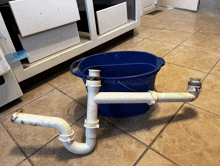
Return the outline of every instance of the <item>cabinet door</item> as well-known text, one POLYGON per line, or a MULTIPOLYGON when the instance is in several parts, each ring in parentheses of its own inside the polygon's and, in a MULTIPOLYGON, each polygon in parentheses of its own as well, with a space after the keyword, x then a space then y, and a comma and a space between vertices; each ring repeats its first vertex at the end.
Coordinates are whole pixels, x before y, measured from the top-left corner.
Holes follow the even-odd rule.
POLYGON ((198 4, 199 0, 156 0, 156 3, 159 5, 168 6, 180 8, 185 9, 196 11, 197 11, 198 4))
POLYGON ((142 0, 142 4, 143 12, 146 12, 155 8, 155 0, 142 0))
POLYGON ((16 22, 20 32, 21 36, 24 37, 55 28, 61 26, 69 24, 74 22, 80 19, 78 8, 76 1, 77 0, 17 0, 15 1, 10 1, 9 3, 16 22))

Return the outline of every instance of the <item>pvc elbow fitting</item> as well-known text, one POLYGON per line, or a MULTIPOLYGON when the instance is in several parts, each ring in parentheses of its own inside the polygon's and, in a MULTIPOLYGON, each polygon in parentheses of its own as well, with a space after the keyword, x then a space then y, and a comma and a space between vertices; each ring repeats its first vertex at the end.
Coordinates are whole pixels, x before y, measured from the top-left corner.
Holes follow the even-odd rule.
POLYGON ((66 142, 62 142, 65 148, 69 151, 75 154, 85 154, 90 152, 95 148, 96 142, 96 138, 92 139, 86 139, 86 143, 80 143, 76 141, 75 141, 71 143, 66 142))

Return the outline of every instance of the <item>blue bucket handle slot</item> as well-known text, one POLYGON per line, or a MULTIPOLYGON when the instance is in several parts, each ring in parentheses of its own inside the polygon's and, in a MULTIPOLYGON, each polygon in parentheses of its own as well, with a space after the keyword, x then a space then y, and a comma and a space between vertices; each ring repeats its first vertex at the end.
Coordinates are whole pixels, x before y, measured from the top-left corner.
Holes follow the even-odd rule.
POLYGON ((87 75, 84 74, 78 71, 73 71, 73 67, 76 63, 80 62, 86 58, 82 58, 78 60, 73 62, 70 66, 70 70, 72 74, 83 79, 87 79, 87 75))

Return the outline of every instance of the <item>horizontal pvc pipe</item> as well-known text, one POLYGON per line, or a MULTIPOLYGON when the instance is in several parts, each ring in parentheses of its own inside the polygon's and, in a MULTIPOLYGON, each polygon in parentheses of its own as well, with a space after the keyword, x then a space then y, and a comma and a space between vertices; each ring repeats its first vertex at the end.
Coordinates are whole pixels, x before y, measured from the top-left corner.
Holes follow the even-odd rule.
POLYGON ((45 116, 29 114, 16 112, 12 115, 11 120, 14 123, 23 124, 27 125, 38 126, 51 128, 55 128, 59 130, 63 135, 68 135, 72 134, 72 129, 71 129, 69 124, 64 120, 60 118, 56 117, 45 116))
POLYGON ((199 92, 181 93, 166 93, 148 92, 101 92, 95 96, 95 102, 99 104, 108 104, 125 103, 146 103, 151 104, 157 102, 187 102, 195 100, 198 96, 199 92))
POLYGON ((157 102, 187 102, 194 101, 198 96, 195 92, 194 94, 192 93, 156 93, 157 97, 157 102))
POLYGON ((151 93, 147 92, 138 92, 140 93, 132 92, 101 92, 97 94, 94 99, 96 103, 101 104, 121 103, 150 103, 152 101, 152 97, 151 93))

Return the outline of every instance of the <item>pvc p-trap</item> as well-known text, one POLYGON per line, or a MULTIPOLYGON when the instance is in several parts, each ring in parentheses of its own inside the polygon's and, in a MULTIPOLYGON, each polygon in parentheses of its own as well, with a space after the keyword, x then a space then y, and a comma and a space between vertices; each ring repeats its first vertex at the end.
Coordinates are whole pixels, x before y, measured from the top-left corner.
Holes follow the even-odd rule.
POLYGON ((187 102, 194 101, 198 97, 201 90, 202 83, 201 83, 200 79, 195 79, 191 78, 188 84, 188 89, 189 93, 158 93, 154 91, 142 92, 98 92, 101 85, 101 79, 99 70, 89 70, 89 75, 87 79, 86 85, 88 90, 87 117, 85 121, 84 125, 86 129, 86 143, 81 143, 74 141, 74 131, 72 131, 69 124, 64 120, 60 118, 54 117, 43 116, 28 114, 17 112, 12 115, 11 120, 14 123, 29 125, 45 127, 58 129, 60 132, 59 139, 70 152, 78 154, 83 154, 88 153, 94 149, 96 144, 97 130, 99 127, 99 120, 97 119, 98 105, 99 104, 127 103, 146 103, 150 105, 159 102, 187 102))

